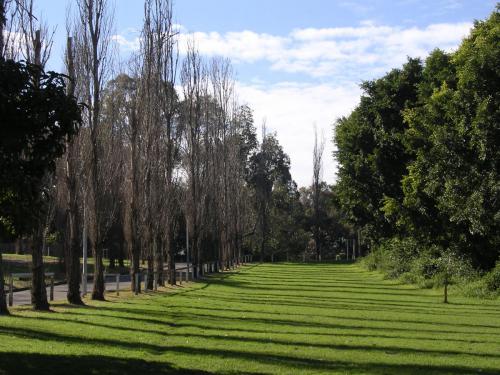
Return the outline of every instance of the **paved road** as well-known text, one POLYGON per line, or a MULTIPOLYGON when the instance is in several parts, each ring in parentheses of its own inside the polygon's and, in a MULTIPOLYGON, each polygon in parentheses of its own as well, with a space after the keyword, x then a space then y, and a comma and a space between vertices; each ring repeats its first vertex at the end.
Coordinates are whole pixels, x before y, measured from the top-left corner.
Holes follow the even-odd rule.
MULTIPOLYGON (((13 305, 27 305, 31 304, 31 299, 30 290, 23 290, 25 291, 14 292, 13 301, 13 305)), ((54 286, 54 300, 65 300, 66 298, 68 288, 67 284, 63 284, 54 286)), ((106 292, 116 293, 116 281, 111 281, 111 278, 107 278, 106 283, 106 292)), ((127 281, 120 281, 120 290, 130 290, 130 277, 123 275, 122 276, 123 279, 127 278, 127 281)), ((88 292, 92 292, 92 281, 89 281, 88 286, 88 292)), ((47 287, 47 295, 49 298, 50 292, 50 287, 47 287)), ((80 285, 80 291, 82 288, 80 285)))
MULTIPOLYGON (((27 305, 31 304, 31 291, 29 290, 14 292, 13 299, 13 305, 27 305)), ((68 288, 67 284, 63 284, 54 286, 54 300, 65 300, 66 298, 68 288)), ((106 292, 116 293, 116 280, 115 276, 107 276, 106 279, 106 292)), ((120 278, 119 290, 130 290, 131 288, 129 275, 121 275, 120 278)), ((186 267, 186 263, 176 263, 176 269, 181 269, 186 267)), ((87 292, 91 293, 92 289, 92 282, 93 281, 89 280, 87 288, 87 292)), ((47 295, 49 298, 50 292, 50 287, 47 287, 47 295)), ((82 287, 80 284, 80 290, 82 291, 82 287)), ((183 278, 186 278, 185 273, 183 278)))

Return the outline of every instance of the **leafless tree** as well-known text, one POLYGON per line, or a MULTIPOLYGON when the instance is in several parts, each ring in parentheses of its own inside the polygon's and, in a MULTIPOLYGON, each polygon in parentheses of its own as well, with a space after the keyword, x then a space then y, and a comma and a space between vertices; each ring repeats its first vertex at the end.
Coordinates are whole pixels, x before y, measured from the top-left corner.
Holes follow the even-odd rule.
POLYGON ((19 55, 25 60, 30 63, 34 63, 38 59, 41 66, 44 67, 49 59, 51 53, 55 28, 50 30, 46 22, 44 22, 41 16, 35 17, 34 4, 34 0, 18 0, 19 8, 17 19, 18 41, 17 45, 19 49, 19 55), (36 53, 40 54, 37 57, 36 53))
MULTIPOLYGON (((66 273, 68 285, 67 299, 69 303, 80 305, 83 304, 80 294, 80 245, 82 238, 81 233, 81 229, 83 222, 81 212, 81 200, 83 196, 83 191, 79 188, 84 181, 82 174, 81 152, 82 148, 82 136, 77 136, 66 143, 66 152, 61 171, 64 177, 62 179, 64 182, 61 187, 65 192, 63 204, 65 213, 65 251, 66 273)), ((66 50, 66 68, 68 77, 67 90, 68 95, 75 96, 75 78, 74 49, 72 37, 68 36, 66 50)))
POLYGON ((320 227, 320 198, 321 194, 322 172, 322 162, 325 140, 323 135, 318 141, 317 129, 315 125, 314 130, 314 136, 313 161, 313 169, 312 192, 314 222, 313 235, 314 237, 317 260, 321 262, 321 250, 320 227))
POLYGON ((140 81, 141 115, 139 119, 145 144, 143 148, 144 170, 143 181, 146 193, 143 200, 143 238, 145 246, 145 254, 148 261, 148 272, 153 273, 156 264, 157 283, 162 285, 163 261, 163 252, 158 245, 163 244, 167 247, 169 278, 171 283, 175 283, 175 262, 173 242, 173 227, 175 192, 174 172, 178 157, 181 130, 176 119, 178 101, 175 86, 178 60, 176 34, 172 19, 172 2, 168 0, 146 0, 141 52, 142 66, 140 81))
POLYGON ((86 165, 86 170, 88 178, 86 196, 84 197, 89 214, 89 235, 94 257, 95 269, 92 299, 104 300, 104 287, 103 244, 113 216, 113 210, 109 211, 109 194, 115 173, 108 174, 112 167, 106 158, 113 152, 110 148, 104 146, 109 133, 102 124, 102 93, 110 72, 112 59, 111 48, 112 14, 107 0, 77 0, 77 16, 74 24, 75 60, 75 74, 77 86, 77 94, 87 106, 87 110, 84 116, 86 127, 85 132, 89 138, 86 165))
POLYGON ((206 178, 206 171, 202 154, 203 148, 203 124, 202 120, 203 100, 207 90, 207 75, 200 57, 191 40, 187 47, 187 53, 182 65, 181 76, 181 81, 184 99, 182 107, 181 120, 185 129, 184 154, 184 167, 186 171, 187 181, 185 206, 186 222, 189 238, 192 248, 185 250, 191 253, 193 264, 197 265, 201 256, 201 229, 204 210, 204 195, 207 185, 203 183, 206 178))
POLYGON ((15 58, 19 50, 19 38, 16 30, 17 21, 20 10, 19 1, 15 0, 0 0, 0 55, 4 58, 15 58))

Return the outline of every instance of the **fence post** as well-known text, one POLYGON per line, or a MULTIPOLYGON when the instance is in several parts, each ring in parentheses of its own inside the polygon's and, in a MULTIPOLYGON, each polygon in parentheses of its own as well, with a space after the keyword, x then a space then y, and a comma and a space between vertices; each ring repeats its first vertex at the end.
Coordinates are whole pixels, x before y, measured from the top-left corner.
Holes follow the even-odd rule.
POLYGON ((153 290, 156 291, 157 291, 157 274, 156 270, 153 274, 153 290))
POLYGON ((182 285, 182 279, 183 271, 181 270, 179 270, 179 285, 182 285))
POLYGON ((9 306, 13 306, 13 277, 14 276, 10 275, 9 284, 9 306))
POLYGON ((144 282, 144 291, 147 292, 148 288, 148 284, 149 272, 147 272, 145 273, 144 282))
POLYGON ((50 281, 50 301, 53 301, 54 299, 54 276, 51 276, 50 281))
POLYGON ((103 279, 104 283, 103 281, 104 288, 104 292, 106 292, 106 273, 103 273, 103 279))
POLYGON ((120 273, 116 274, 116 295, 119 296, 120 282, 120 274, 118 274, 120 273))
POLYGON ((139 295, 138 294, 140 283, 140 278, 139 273, 135 273, 134 275, 135 279, 134 282, 135 280, 135 295, 139 295))

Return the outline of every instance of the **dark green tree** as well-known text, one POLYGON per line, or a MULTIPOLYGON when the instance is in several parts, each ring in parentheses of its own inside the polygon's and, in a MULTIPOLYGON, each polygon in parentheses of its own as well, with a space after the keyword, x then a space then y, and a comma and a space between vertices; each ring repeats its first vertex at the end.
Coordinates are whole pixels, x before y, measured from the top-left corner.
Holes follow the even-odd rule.
POLYGON ((268 243, 271 256, 271 261, 299 259, 305 250, 310 239, 311 234, 305 224, 306 220, 304 208, 300 199, 300 194, 294 181, 290 181, 286 184, 276 183, 272 192, 272 201, 270 207, 270 221, 269 239, 268 243))
POLYGON ((500 15, 497 9, 486 21, 476 22, 471 34, 451 57, 437 50, 427 59, 422 88, 424 105, 407 111, 405 115, 409 128, 407 135, 408 147, 415 155, 415 160, 408 166, 408 173, 403 180, 403 188, 405 193, 403 223, 421 238, 428 238, 443 248, 451 248, 470 258, 476 266, 487 269, 495 265, 500 244, 500 163, 499 141, 500 137, 500 71, 498 64, 500 57, 500 15))
MULTIPOLYGON (((74 98, 66 94, 64 76, 53 72, 46 73, 38 66, 22 62, 0 59, 0 116, 2 123, 0 130, 0 237, 5 238, 30 234, 40 228, 39 222, 42 218, 48 193, 43 187, 42 181, 47 174, 55 169, 55 160, 64 153, 66 140, 77 132, 81 120, 79 106, 74 98)), ((33 301, 35 309, 49 309, 44 284, 43 262, 41 260, 33 264, 34 276, 42 279, 33 281, 34 285, 40 285, 40 288, 33 288, 33 301)), ((3 281, 0 276, 0 310, 5 313, 3 281)))
POLYGON ((422 74, 422 63, 417 59, 409 59, 402 69, 395 69, 380 79, 363 83, 362 86, 364 93, 358 106, 348 118, 341 118, 336 122, 334 141, 337 147, 335 155, 339 163, 338 180, 336 191, 348 221, 358 228, 364 228, 369 240, 376 242, 383 238, 391 237, 396 234, 395 226, 383 212, 386 200, 403 201, 401 181, 406 172, 406 167, 412 156, 405 148, 403 138, 407 127, 403 120, 403 111, 414 106, 418 99, 418 87, 422 74))
POLYGON ((291 182, 290 167, 290 160, 287 154, 283 150, 274 134, 264 134, 260 149, 250 157, 247 177, 247 181, 254 191, 255 205, 260 241, 260 260, 263 261, 267 253, 267 246, 269 231, 269 217, 272 200, 272 194, 273 188, 278 182, 285 185, 291 182))

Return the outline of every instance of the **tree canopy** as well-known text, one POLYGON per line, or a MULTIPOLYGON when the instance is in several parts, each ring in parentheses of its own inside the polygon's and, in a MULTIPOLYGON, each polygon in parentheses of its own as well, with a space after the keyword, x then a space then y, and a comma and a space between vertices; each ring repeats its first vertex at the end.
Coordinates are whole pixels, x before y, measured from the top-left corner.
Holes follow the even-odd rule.
POLYGON ((453 54, 435 49, 424 62, 412 58, 400 69, 393 70, 381 78, 363 84, 364 94, 359 105, 348 117, 338 120, 335 132, 336 156, 340 164, 337 191, 342 209, 351 223, 364 230, 375 248, 389 239, 415 240, 418 244, 409 258, 415 257, 426 248, 434 246, 441 252, 451 250, 471 261, 473 265, 485 269, 493 267, 499 255, 500 237, 500 164, 499 144, 500 136, 500 68, 498 64, 500 57, 500 15, 497 8, 487 20, 476 22, 471 33, 453 54))
POLYGON ((64 153, 66 140, 78 131, 80 120, 80 107, 75 99, 66 94, 64 76, 53 72, 46 73, 38 66, 22 62, 0 59, 0 116, 2 124, 0 128, 0 236, 20 235, 29 232, 36 217, 37 208, 43 195, 42 180, 45 174, 55 169, 55 160, 64 153))

